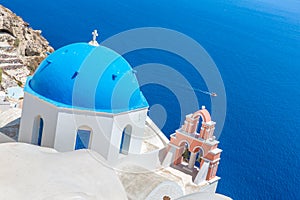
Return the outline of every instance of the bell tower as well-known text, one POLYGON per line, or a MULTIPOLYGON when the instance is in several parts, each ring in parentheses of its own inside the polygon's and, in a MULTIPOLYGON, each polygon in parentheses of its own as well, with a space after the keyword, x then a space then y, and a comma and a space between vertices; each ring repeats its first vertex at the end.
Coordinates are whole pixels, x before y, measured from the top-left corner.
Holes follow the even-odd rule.
MULTIPOLYGON (((169 144, 168 151, 166 158, 171 158, 171 161, 170 165, 175 168, 179 168, 187 173, 192 175, 195 174, 197 175, 193 177, 194 184, 199 184, 208 181, 215 180, 219 180, 219 177, 216 176, 217 169, 219 164, 220 156, 222 150, 218 148, 219 141, 215 140, 214 132, 216 123, 211 120, 210 114, 206 108, 202 105, 202 109, 194 113, 186 115, 185 121, 181 128, 171 135, 171 139, 169 144), (201 125, 200 123, 200 119, 202 119, 201 125), (199 132, 196 130, 199 129, 199 132)), ((170 161, 164 160, 164 165, 170 161)))

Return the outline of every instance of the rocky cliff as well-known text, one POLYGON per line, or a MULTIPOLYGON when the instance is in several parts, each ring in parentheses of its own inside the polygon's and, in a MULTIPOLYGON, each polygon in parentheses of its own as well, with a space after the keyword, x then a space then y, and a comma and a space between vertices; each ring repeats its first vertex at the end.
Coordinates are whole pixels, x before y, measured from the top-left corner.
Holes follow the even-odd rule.
POLYGON ((47 56, 47 52, 53 52, 53 48, 50 46, 48 41, 41 35, 41 31, 32 29, 27 22, 24 22, 22 18, 18 16, 8 9, 0 5, 0 81, 1 83, 0 90, 5 90, 6 88, 18 85, 24 85, 27 76, 34 71, 41 61, 47 56))

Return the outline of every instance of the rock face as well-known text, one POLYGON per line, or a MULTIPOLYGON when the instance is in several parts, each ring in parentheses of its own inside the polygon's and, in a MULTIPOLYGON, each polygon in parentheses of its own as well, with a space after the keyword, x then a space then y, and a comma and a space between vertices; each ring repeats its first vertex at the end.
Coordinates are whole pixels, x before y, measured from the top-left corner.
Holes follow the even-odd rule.
POLYGON ((49 46, 49 42, 42 36, 40 30, 34 30, 30 28, 28 23, 24 22, 22 18, 18 16, 8 9, 0 5, 0 79, 1 85, 0 90, 4 90, 9 87, 19 85, 19 86, 24 85, 27 76, 34 71, 41 61, 47 56, 46 52, 53 52, 53 48, 49 46))

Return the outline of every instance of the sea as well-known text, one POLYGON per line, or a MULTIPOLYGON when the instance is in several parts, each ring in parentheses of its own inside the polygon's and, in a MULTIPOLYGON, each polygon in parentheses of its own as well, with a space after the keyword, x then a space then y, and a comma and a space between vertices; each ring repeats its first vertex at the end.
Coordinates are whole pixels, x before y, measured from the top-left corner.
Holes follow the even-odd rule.
MULTIPOLYGON (((49 1, 32 0, 28 1, 20 0, 0 0, 0 3, 12 10, 30 24, 32 28, 42 30, 42 34, 55 49, 74 42, 91 41, 91 32, 95 29, 99 31, 98 42, 102 41, 124 31, 144 27, 158 27, 174 30, 190 37, 202 46, 212 58, 220 73, 225 87, 226 95, 226 116, 224 126, 219 138, 220 142, 219 147, 223 150, 217 175, 221 177, 216 191, 236 199, 273 199, 294 200, 299 199, 300 161, 300 1, 296 0, 191 0, 187 1, 173 0, 151 1, 129 0, 125 1, 115 0, 71 0, 49 1)), ((210 111, 212 97, 200 91, 208 88, 202 76, 194 77, 194 67, 183 58, 173 53, 157 49, 145 48, 128 53, 124 56, 133 67, 149 63, 158 63, 171 67, 184 76, 195 90, 199 105, 205 105, 210 111)), ((155 107, 158 112, 153 114, 154 121, 159 124, 165 134, 169 137, 182 123, 181 116, 189 113, 181 113, 181 102, 167 85, 154 83, 145 85, 141 88, 151 107, 155 107), (161 116, 166 116, 161 123, 161 116)), ((177 80, 170 78, 167 73, 158 75, 166 78, 174 85, 178 84, 177 80)))

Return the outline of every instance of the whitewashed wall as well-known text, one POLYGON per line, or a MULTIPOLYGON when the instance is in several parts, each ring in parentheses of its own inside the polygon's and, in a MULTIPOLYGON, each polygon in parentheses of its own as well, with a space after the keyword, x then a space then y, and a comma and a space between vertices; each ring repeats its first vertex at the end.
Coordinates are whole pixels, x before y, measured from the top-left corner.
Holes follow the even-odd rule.
POLYGON ((32 143, 32 136, 34 127, 34 123, 37 116, 41 116, 44 122, 43 129, 43 133, 42 137, 41 146, 50 147, 54 147, 54 141, 58 111, 58 110, 55 106, 40 99, 32 95, 25 92, 21 119, 19 132, 19 136, 18 140, 19 142, 32 143))
POLYGON ((109 149, 109 152, 108 161, 112 163, 112 164, 120 158, 121 159, 125 156, 119 153, 119 148, 121 143, 122 135, 124 129, 127 125, 131 125, 132 126, 132 130, 130 138, 130 143, 129 150, 128 154, 140 154, 141 150, 141 148, 144 137, 145 119, 146 121, 147 113, 148 109, 140 109, 142 110, 132 111, 127 113, 123 113, 116 115, 114 115, 113 120, 113 124, 111 145, 109 149))
POLYGON ((94 150, 101 154, 103 157, 107 158, 109 145, 111 138, 112 123, 113 121, 111 116, 107 115, 108 116, 95 115, 94 113, 87 111, 74 111, 62 110, 58 115, 55 143, 54 148, 57 150, 62 152, 74 150, 76 140, 77 130, 81 128, 87 127, 91 129, 90 149, 94 150))
POLYGON ((59 108, 32 95, 27 93, 25 93, 19 137, 20 142, 32 143, 33 130, 36 117, 39 116, 43 119, 44 125, 41 146, 50 147, 62 152, 73 151, 75 147, 76 138, 78 129, 91 129, 90 149, 94 150, 99 153, 111 163, 118 163, 118 160, 122 159, 127 156, 120 153, 120 145, 124 128, 129 125, 132 127, 129 149, 129 154, 140 154, 144 133, 145 124, 148 108, 116 114, 96 112, 85 110, 78 110, 66 108, 59 108))

